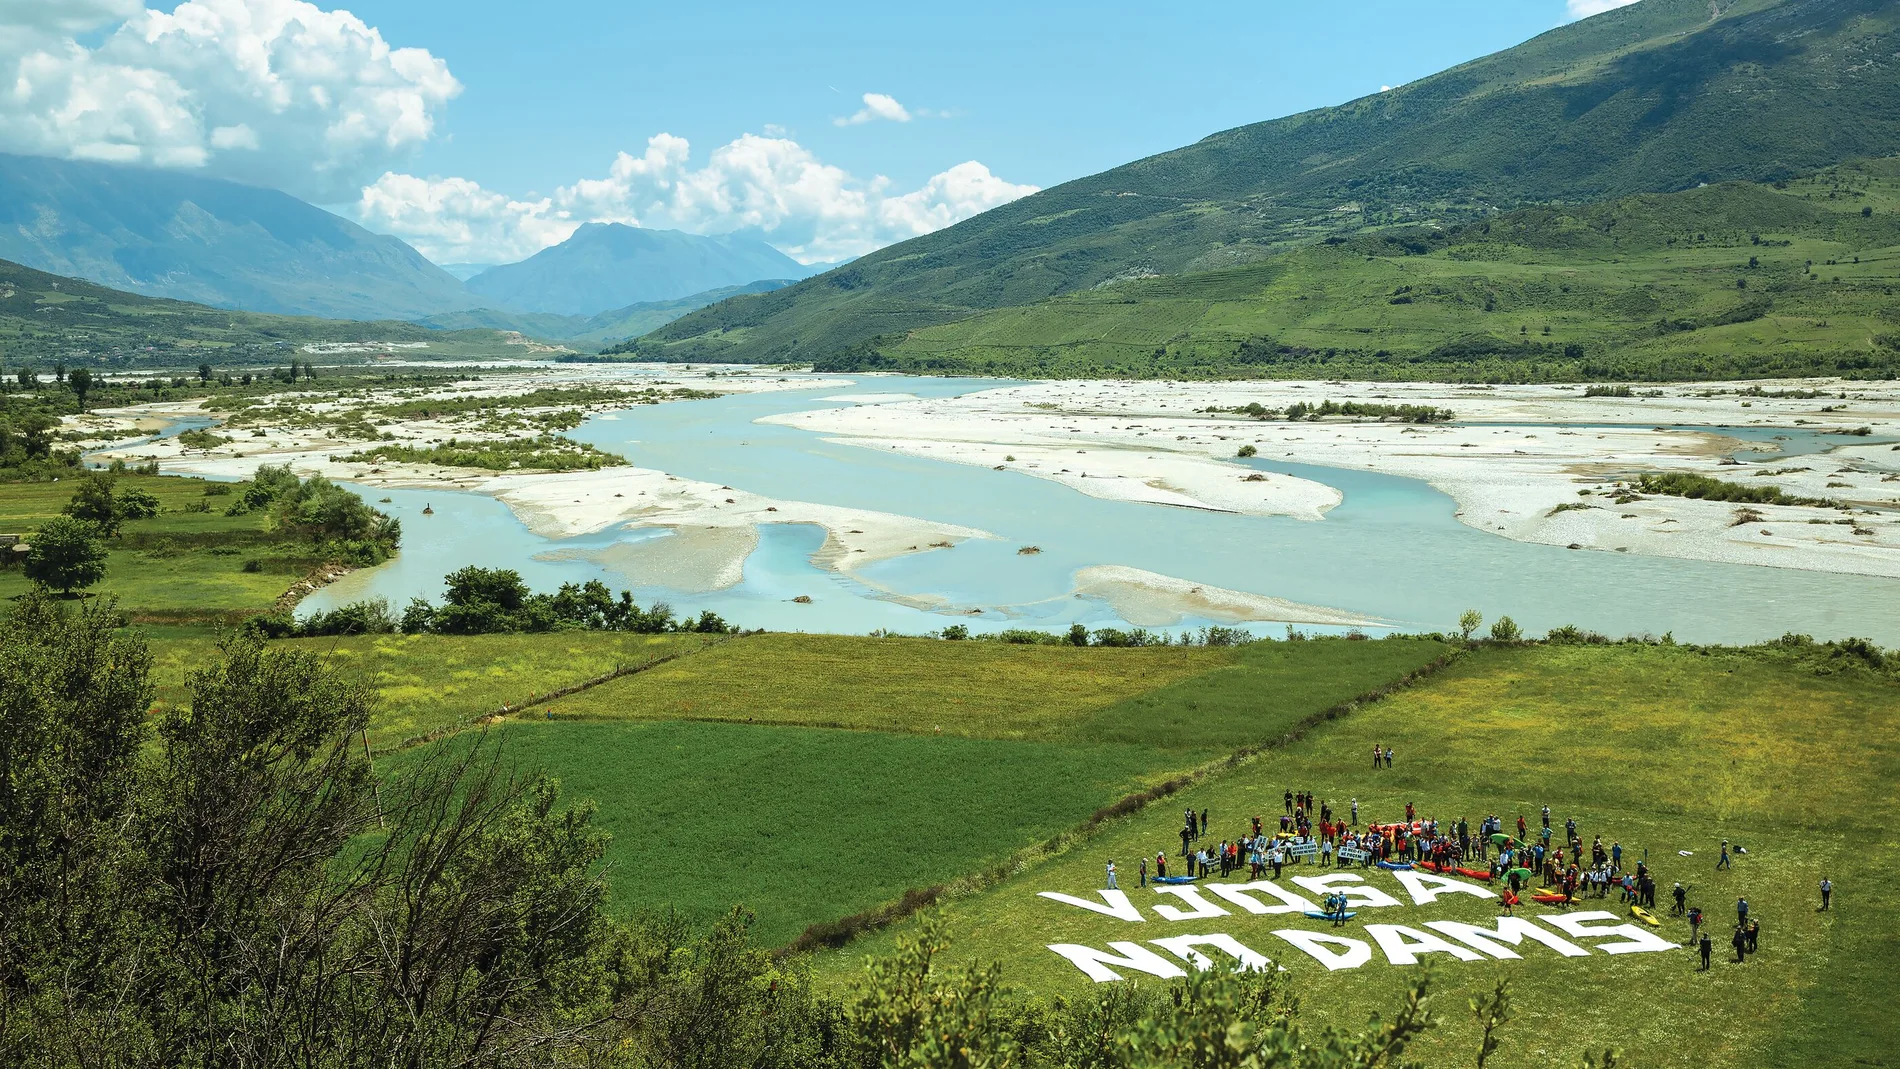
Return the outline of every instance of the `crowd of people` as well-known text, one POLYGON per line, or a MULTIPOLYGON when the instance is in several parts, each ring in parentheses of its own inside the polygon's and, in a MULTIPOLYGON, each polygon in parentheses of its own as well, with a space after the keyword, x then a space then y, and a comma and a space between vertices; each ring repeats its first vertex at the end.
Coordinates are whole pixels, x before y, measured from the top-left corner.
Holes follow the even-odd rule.
MULTIPOLYGON (((1247 875, 1250 879, 1279 878, 1289 866, 1310 865, 1321 869, 1349 866, 1418 867, 1495 884, 1507 913, 1527 894, 1542 904, 1562 906, 1588 898, 1614 899, 1643 913, 1646 923, 1656 924, 1657 881, 1646 856, 1631 857, 1619 841, 1594 834, 1586 843, 1574 817, 1554 826, 1550 806, 1542 806, 1535 827, 1521 812, 1510 825, 1496 812, 1483 816, 1474 827, 1465 816, 1451 823, 1420 815, 1412 803, 1405 804, 1403 820, 1360 823, 1360 802, 1354 797, 1342 813, 1310 792, 1285 790, 1277 829, 1259 816, 1249 817, 1247 834, 1210 842, 1208 810, 1183 810, 1178 867, 1172 877, 1166 850, 1139 861, 1140 884, 1247 875)), ((1669 915, 1690 922, 1689 947, 1699 949, 1706 968, 1712 947, 1701 910, 1688 904, 1689 889, 1678 881, 1671 887, 1669 915)), ((1761 927, 1745 899, 1739 899, 1732 943, 1739 963, 1759 948, 1761 927)), ((1330 896, 1323 913, 1343 920, 1344 896, 1330 896)), ((1726 871, 1740 850, 1723 841, 1718 867, 1726 871)), ((1821 909, 1831 908, 1832 883, 1822 879, 1821 909)), ((1375 764, 1390 762, 1390 749, 1375 747, 1375 764)), ((1109 887, 1116 887, 1113 862, 1109 863, 1109 887)))

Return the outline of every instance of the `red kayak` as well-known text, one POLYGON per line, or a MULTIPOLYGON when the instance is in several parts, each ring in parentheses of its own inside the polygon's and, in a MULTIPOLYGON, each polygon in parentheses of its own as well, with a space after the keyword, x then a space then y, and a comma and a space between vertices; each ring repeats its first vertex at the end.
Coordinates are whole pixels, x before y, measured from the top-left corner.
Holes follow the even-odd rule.
POLYGON ((1542 904, 1552 905, 1561 904, 1567 904, 1570 900, 1568 896, 1561 894, 1537 894, 1532 896, 1533 901, 1542 904))
POLYGON ((1466 868, 1457 868, 1453 870, 1460 875, 1470 878, 1486 882, 1490 882, 1493 878, 1492 874, 1486 870, 1478 870, 1466 868))

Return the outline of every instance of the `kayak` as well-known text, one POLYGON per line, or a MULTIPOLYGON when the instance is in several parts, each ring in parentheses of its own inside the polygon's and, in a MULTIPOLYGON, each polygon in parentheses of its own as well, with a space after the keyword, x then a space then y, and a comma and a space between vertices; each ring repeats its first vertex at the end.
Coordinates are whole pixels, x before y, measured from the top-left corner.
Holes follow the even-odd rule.
POLYGON ((1315 910, 1303 912, 1307 918, 1330 920, 1351 919, 1356 915, 1356 911, 1350 910, 1335 914, 1315 910))
POLYGON ((1481 881, 1490 882, 1494 877, 1489 871, 1464 868, 1453 869, 1457 874, 1481 881))
POLYGON ((1662 923, 1661 919, 1642 906, 1631 906, 1631 913, 1639 920, 1653 927, 1660 927, 1662 923))
POLYGON ((1396 863, 1382 860, 1376 863, 1382 869, 1398 871, 1404 870, 1409 871, 1414 867, 1411 863, 1396 863))
POLYGON ((1165 877, 1155 877, 1152 882, 1160 884, 1184 884, 1193 882, 1198 878, 1191 876, 1169 876, 1165 877))
POLYGON ((1543 904, 1551 905, 1560 904, 1566 904, 1570 901, 1568 897, 1560 893, 1548 894, 1542 893, 1532 895, 1533 901, 1543 904))

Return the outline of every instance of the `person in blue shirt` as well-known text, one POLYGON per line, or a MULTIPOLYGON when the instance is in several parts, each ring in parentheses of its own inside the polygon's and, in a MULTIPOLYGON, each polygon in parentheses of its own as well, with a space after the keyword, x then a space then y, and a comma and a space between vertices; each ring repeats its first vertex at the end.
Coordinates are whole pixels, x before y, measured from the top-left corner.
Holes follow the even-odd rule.
POLYGON ((1724 839, 1721 844, 1720 857, 1716 867, 1718 871, 1731 868, 1731 861, 1728 841, 1724 839))
POLYGON ((1613 843, 1611 850, 1611 856, 1613 868, 1620 870, 1620 860, 1622 849, 1620 845, 1620 840, 1613 843))

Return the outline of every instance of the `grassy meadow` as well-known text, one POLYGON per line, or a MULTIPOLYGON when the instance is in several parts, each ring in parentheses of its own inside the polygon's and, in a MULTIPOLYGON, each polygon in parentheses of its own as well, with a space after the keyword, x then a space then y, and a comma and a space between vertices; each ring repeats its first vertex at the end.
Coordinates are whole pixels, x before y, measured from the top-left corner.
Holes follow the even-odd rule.
MULTIPOLYGON (((307 545, 270 532, 268 518, 262 514, 224 515, 233 497, 211 493, 224 486, 186 477, 123 475, 115 483, 120 489, 143 488, 160 502, 161 512, 153 518, 127 521, 118 537, 107 540, 109 555, 105 580, 87 590, 88 595, 116 597, 136 622, 184 624, 230 623, 269 609, 291 584, 320 563, 307 545)), ((60 514, 79 485, 77 478, 45 482, 11 482, 0 485, 0 532, 29 534, 40 524, 60 514)), ((30 585, 18 568, 0 570, 0 599, 25 594, 30 585)))
MULTIPOLYGON (((551 709, 565 717, 570 698, 534 704, 535 699, 626 667, 699 650, 718 640, 695 634, 644 635, 607 632, 572 631, 555 633, 458 636, 392 634, 283 640, 280 646, 313 650, 338 669, 373 690, 375 712, 369 729, 372 746, 381 751, 419 736, 461 728, 497 712, 502 705, 527 708, 524 715, 543 716, 551 709)), ((187 701, 186 681, 192 671, 217 655, 218 638, 202 631, 156 631, 150 634, 157 702, 163 707, 187 701)))
MULTIPOLYGON (((1429 1065, 1469 1058, 1477 1043, 1464 1001, 1509 976, 1517 1009, 1494 1065, 1572 1064, 1588 1046, 1621 1048, 1636 1065, 1886 1064, 1887 1009, 1897 989, 1885 964, 1900 950, 1899 900, 1887 858, 1900 843, 1880 818, 1900 773, 1900 686, 1852 669, 1831 673, 1764 653, 1639 646, 1482 649, 1416 686, 1336 720, 1099 831, 1089 840, 945 908, 955 955, 1002 962, 1006 981, 1043 994, 1080 994, 1091 982, 1044 946, 1223 932, 1286 966, 1310 1016, 1349 1025, 1393 1003, 1410 970, 1374 959, 1357 970, 1329 972, 1270 933, 1287 928, 1329 930, 1325 922, 1241 914, 1177 924, 1150 915, 1140 927, 1037 897, 1044 890, 1091 897, 1112 857, 1130 889, 1136 857, 1177 849, 1181 808, 1207 808, 1214 840, 1243 833, 1250 815, 1276 822, 1284 790, 1309 790, 1341 810, 1357 797, 1363 820, 1396 820, 1407 802, 1442 820, 1525 817, 1535 828, 1540 805, 1550 804, 1555 825, 1573 816, 1586 843, 1597 834, 1654 865, 1662 907, 1679 879, 1708 916, 1717 946, 1715 967, 1704 975, 1688 951, 1565 959, 1526 943, 1521 960, 1461 962, 1436 953, 1443 1024, 1426 1045, 1429 1065), (1731 966, 1726 940, 1742 895, 1763 925, 1760 955, 1731 966), (1748 847, 1729 872, 1714 871, 1722 838, 1748 847), (1818 914, 1816 885, 1824 874, 1836 882, 1835 911, 1818 914), (1374 772, 1367 757, 1375 741, 1395 749, 1394 768, 1374 772)), ((1497 903, 1454 894, 1427 905, 1365 910, 1339 934, 1363 937, 1362 924, 1455 920, 1488 925, 1497 903)), ((824 957, 823 970, 841 977, 864 955, 887 951, 901 927, 824 957)), ((1374 870, 1366 881, 1410 903, 1391 875, 1374 870)), ((1671 919, 1660 934, 1684 942, 1688 925, 1671 919)), ((1573 907, 1624 913, 1613 897, 1573 907)), ((1136 904, 1176 901, 1136 889, 1136 904)), ((1550 912, 1527 904, 1520 916, 1550 912)))

